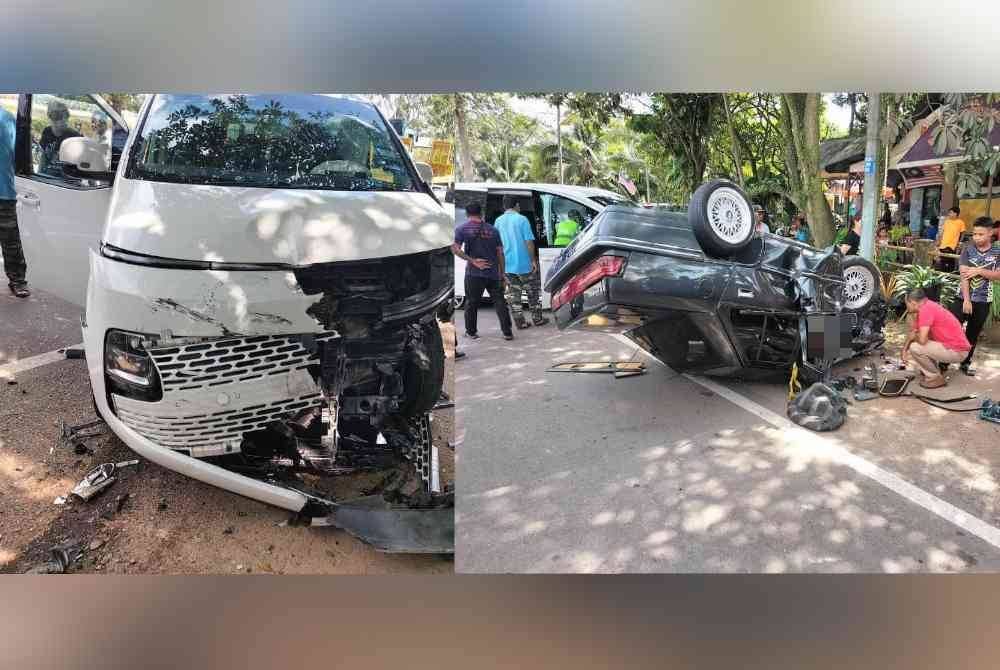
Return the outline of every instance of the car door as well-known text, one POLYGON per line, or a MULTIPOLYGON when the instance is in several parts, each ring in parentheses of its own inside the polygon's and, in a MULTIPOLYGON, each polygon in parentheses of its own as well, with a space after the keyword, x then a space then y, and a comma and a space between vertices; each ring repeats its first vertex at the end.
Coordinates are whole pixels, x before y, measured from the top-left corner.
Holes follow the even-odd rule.
POLYGON ((110 200, 112 180, 83 178, 72 175, 58 159, 58 147, 66 138, 87 136, 107 146, 109 162, 113 169, 117 166, 128 130, 123 120, 109 105, 97 96, 89 95, 72 96, 34 94, 20 96, 18 110, 15 182, 18 222, 28 268, 28 280, 31 285, 78 305, 84 306, 89 275, 89 251, 99 249, 110 200))
MULTIPOLYGON (((548 241, 555 241, 555 230, 557 223, 567 217, 572 210, 579 211, 582 219, 581 230, 586 227, 598 212, 591 206, 556 194, 541 192, 539 196, 544 219, 543 223, 544 233, 539 245, 539 262, 542 281, 543 285, 552 266, 564 248, 555 246, 548 241)), ((543 307, 549 308, 551 303, 551 295, 543 290, 542 295, 543 307)))

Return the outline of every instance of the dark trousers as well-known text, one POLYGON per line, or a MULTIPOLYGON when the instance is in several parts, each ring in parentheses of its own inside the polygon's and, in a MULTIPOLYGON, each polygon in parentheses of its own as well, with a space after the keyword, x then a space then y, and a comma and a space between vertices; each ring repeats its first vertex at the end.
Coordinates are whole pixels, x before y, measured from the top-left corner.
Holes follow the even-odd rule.
POLYGON ((502 282, 498 279, 493 279, 466 275, 465 280, 466 308, 464 312, 465 328, 467 334, 477 334, 477 325, 478 309, 485 289, 493 302, 503 335, 512 335, 511 319, 507 309, 502 282))
POLYGON ((5 271, 11 287, 19 286, 26 284, 26 263, 21 243, 16 216, 16 200, 0 200, 0 251, 2 255, 5 271))
MULTIPOLYGON (((988 318, 990 307, 990 303, 986 302, 972 302, 973 308, 972 314, 965 314, 961 312, 961 307, 959 307, 958 314, 960 321, 966 324, 965 329, 966 337, 971 345, 969 352, 962 365, 968 366, 971 362, 976 346, 976 342, 988 318)), ((962 298, 959 298, 959 304, 962 298)))

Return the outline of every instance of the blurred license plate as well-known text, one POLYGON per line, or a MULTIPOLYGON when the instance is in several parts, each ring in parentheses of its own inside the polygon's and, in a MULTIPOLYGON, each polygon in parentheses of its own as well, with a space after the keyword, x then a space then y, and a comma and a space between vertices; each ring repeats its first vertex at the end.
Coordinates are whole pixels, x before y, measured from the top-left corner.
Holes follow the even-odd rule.
POLYGON ((854 353, 851 346, 852 338, 852 333, 856 320, 856 316, 852 313, 837 315, 813 315, 807 316, 807 357, 811 359, 819 359, 831 361, 850 357, 854 353))

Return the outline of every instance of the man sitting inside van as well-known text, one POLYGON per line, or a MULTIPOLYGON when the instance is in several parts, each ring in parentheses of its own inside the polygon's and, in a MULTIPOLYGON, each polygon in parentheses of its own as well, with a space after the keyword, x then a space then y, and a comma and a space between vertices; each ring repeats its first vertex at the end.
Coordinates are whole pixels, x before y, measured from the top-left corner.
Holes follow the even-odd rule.
POLYGON ((579 233, 582 225, 582 216, 578 209, 573 209, 568 212, 567 218, 559 222, 556 227, 555 234, 554 246, 559 247, 567 247, 579 233))

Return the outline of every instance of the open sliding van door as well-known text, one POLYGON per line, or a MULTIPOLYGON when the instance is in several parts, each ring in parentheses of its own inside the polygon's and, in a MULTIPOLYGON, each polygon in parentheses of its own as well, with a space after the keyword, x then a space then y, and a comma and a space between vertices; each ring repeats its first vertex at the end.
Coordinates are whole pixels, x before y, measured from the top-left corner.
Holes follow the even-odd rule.
POLYGON ((106 145, 111 174, 116 171, 129 130, 121 116, 106 102, 97 95, 72 95, 26 94, 19 97, 17 123, 15 182, 18 222, 28 268, 27 277, 30 285, 81 306, 85 304, 88 281, 90 250, 99 250, 112 192, 112 177, 101 179, 81 177, 59 161, 59 147, 66 138, 86 136, 106 145))

